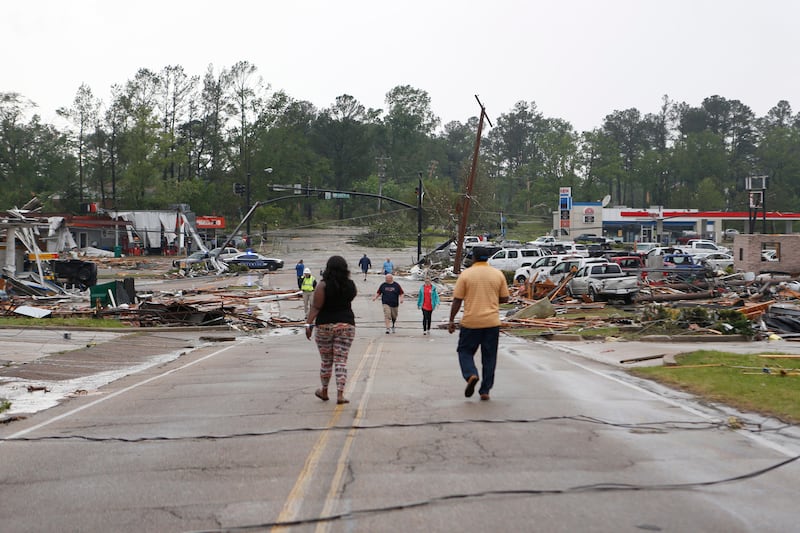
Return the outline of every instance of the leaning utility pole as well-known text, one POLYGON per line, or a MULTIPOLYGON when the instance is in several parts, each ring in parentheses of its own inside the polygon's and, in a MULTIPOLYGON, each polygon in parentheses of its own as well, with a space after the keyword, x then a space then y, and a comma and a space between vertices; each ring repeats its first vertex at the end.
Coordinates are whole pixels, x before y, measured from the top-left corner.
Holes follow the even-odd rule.
POLYGON ((472 163, 467 183, 467 188, 466 193, 462 202, 457 238, 457 244, 454 267, 454 273, 460 273, 464 239, 468 217, 473 187, 476 174, 483 124, 485 118, 493 128, 493 125, 486 114, 485 108, 479 99, 477 95, 474 95, 481 109, 472 163))

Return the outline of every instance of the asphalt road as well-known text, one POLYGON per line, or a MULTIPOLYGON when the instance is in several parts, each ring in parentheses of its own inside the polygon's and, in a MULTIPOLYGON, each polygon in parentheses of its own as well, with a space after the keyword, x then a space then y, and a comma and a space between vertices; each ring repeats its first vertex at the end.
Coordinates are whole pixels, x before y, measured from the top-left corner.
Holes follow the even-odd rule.
MULTIPOLYGON (((420 314, 411 300, 402 305, 397 334, 384 334, 380 305, 370 299, 381 277, 375 274, 365 283, 358 276, 357 338, 350 353, 346 406, 320 401, 312 393, 318 385, 318 355, 299 329, 272 330, 219 343, 199 342, 179 356, 158 362, 0 428, 0 528, 4 531, 546 531, 796 531, 800 441, 794 428, 704 402, 626 375, 619 360, 666 348, 638 343, 543 343, 503 336, 492 401, 465 398, 455 355, 456 336, 435 327, 431 336, 421 336, 420 314), (742 427, 730 427, 731 415, 742 427)), ((287 270, 268 278, 275 287, 295 281, 291 268, 299 252, 288 252, 287 270)), ((302 313, 302 302, 282 302, 281 313, 302 313)), ((449 311, 446 304, 434 314, 434 326, 445 321, 449 311)), ((413 293, 419 282, 399 279, 413 293)), ((329 252, 300 250, 307 257, 329 252)))

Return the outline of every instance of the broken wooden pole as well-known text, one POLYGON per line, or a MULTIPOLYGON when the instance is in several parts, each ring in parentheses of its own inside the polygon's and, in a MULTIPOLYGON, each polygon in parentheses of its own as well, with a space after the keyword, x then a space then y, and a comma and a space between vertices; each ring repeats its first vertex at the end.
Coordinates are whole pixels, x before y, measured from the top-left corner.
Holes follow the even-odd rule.
POLYGON ((665 354, 660 354, 656 355, 653 355, 634 358, 622 360, 618 361, 622 364, 627 363, 639 362, 644 361, 658 359, 665 357, 665 354))

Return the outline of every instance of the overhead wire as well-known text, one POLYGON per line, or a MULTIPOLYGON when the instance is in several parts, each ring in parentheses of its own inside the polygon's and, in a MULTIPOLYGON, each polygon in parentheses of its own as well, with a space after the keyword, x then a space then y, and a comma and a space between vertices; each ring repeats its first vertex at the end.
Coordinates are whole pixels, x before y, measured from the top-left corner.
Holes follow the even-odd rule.
POLYGON ((764 468, 738 475, 722 479, 684 483, 648 484, 598 483, 569 487, 561 489, 509 489, 491 490, 443 495, 418 501, 386 506, 354 510, 332 515, 279 522, 269 522, 208 530, 200 530, 196 532, 241 531, 274 527, 284 527, 325 523, 353 519, 364 516, 394 512, 423 507, 453 501, 484 498, 494 496, 507 496, 511 495, 524 496, 561 495, 596 492, 649 491, 664 491, 689 490, 697 488, 722 485, 755 478, 799 460, 800 454, 764 468))

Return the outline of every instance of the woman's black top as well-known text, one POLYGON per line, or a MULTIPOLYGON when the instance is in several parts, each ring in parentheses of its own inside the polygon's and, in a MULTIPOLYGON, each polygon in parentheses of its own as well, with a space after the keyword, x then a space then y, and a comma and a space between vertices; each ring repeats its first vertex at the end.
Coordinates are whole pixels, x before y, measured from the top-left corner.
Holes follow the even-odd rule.
POLYGON ((355 321, 354 314, 351 307, 351 303, 357 294, 357 290, 355 284, 352 280, 346 279, 343 286, 332 284, 329 280, 325 282, 325 301, 316 318, 316 324, 345 323, 355 325, 355 321))

